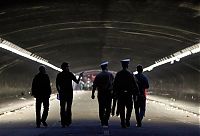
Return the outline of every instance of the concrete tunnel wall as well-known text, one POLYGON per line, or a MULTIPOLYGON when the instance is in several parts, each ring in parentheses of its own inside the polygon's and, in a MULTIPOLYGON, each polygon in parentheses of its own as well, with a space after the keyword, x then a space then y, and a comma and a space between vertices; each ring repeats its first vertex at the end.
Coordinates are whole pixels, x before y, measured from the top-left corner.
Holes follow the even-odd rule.
MULTIPOLYGON (((199 61, 199 54, 194 55, 185 58, 179 62, 175 62, 173 65, 167 64, 163 65, 158 68, 153 69, 151 72, 144 73, 148 76, 150 84, 149 94, 158 95, 175 99, 183 100, 198 103, 200 99, 199 96, 200 96, 199 87, 200 89, 199 65, 195 62, 199 61)), ((38 73, 38 68, 40 64, 18 56, 13 54, 11 54, 13 60, 14 57, 18 58, 14 64, 8 67, 3 71, 1 71, 0 76, 0 101, 14 99, 24 97, 30 97, 30 92, 32 80, 35 74, 38 73)), ((53 91, 55 92, 55 79, 58 72, 47 67, 47 71, 50 77, 51 82, 53 91)))
POLYGON ((199 92, 200 84, 199 85, 200 81, 199 69, 200 65, 199 64, 195 64, 196 62, 200 62, 200 58, 199 54, 195 54, 197 55, 187 57, 182 59, 180 62, 176 62, 172 65, 168 64, 163 65, 158 68, 156 68, 147 74, 150 82, 150 86, 151 86, 149 90, 151 94, 156 95, 158 95, 170 98, 175 99, 199 103, 200 101, 200 90, 199 92))
MULTIPOLYGON (((38 63, 22 57, 20 56, 5 50, 1 49, 0 54, 1 56, 2 54, 2 60, 5 60, 0 63, 1 66, 0 71, 0 102, 4 101, 5 100, 18 99, 24 97, 28 98, 28 97, 32 96, 30 94, 33 77, 38 73, 38 68, 41 64, 38 63)), ((55 76, 57 73, 58 72, 50 68, 46 67, 50 78, 52 83, 52 89, 55 90, 53 85, 55 81, 54 80, 55 76)))
MULTIPOLYGON (((141 62, 146 66, 153 63, 157 59, 164 57, 194 44, 199 40, 199 9, 195 6, 200 2, 197 0, 179 0, 175 1, 147 0, 99 0, 95 1, 89 0, 71 0, 67 1, 63 0, 48 0, 44 1, 36 0, 29 2, 32 0, 0 0, 1 15, 0 26, 0 37, 16 44, 46 59, 59 67, 60 64, 63 60, 72 59, 77 62, 72 65, 72 72, 78 72, 84 70, 89 70, 97 68, 100 61, 106 58, 112 58, 113 66, 111 70, 115 71, 120 70, 119 60, 124 57, 134 56, 134 64, 129 68, 134 71, 136 64, 141 62), (54 35, 54 30, 75 27, 80 28, 84 26, 89 27, 98 27, 103 29, 90 29, 63 31, 59 32, 54 35), (140 33, 143 35, 130 35, 129 32, 140 33), (113 27, 118 29, 108 29, 104 26, 113 27), (102 51, 98 55, 95 51, 98 49, 102 51), (87 21, 82 24, 77 23, 83 20, 87 21), (56 24, 62 24, 64 21, 64 24, 53 27, 56 24), (75 10, 74 6, 79 8, 79 10, 75 10), (141 50, 146 56, 140 54, 141 50), (74 53, 72 49, 78 49, 74 53), (76 53, 82 54, 76 57, 76 53), (77 22, 74 24, 66 22, 77 22), (90 54, 87 52, 90 47, 90 54), (82 59, 85 59, 82 66, 82 59), (122 29, 126 33, 121 33, 122 29), (47 27, 39 27, 41 26, 49 26, 47 27), (38 47, 36 45, 43 45, 38 47), (109 22, 103 22, 109 20, 109 22), (183 7, 180 6, 182 3, 183 7), (59 3, 61 1, 64 3, 59 3)), ((177 99, 189 100, 195 102, 199 102, 199 67, 199 53, 193 56, 189 56, 179 62, 174 63, 173 65, 167 64, 146 73, 150 80, 150 93, 160 95, 177 99)), ((0 100, 4 99, 30 96, 29 94, 33 77, 38 71, 39 64, 28 60, 1 49, 0 50, 0 100)), ((47 68, 54 89, 57 71, 47 68)))

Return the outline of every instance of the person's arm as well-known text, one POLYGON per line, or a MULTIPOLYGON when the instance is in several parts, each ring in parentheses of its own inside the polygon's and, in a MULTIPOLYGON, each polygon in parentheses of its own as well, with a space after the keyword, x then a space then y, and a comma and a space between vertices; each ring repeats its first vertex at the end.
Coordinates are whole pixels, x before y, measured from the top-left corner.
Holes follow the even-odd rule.
POLYGON ((118 76, 119 77, 118 73, 117 73, 114 79, 113 84, 113 99, 116 99, 117 101, 118 97, 118 90, 120 89, 119 86, 119 82, 120 84, 119 80, 118 76))
POLYGON ((83 77, 83 73, 85 72, 81 72, 79 75, 78 82, 79 84, 81 77, 83 77))
POLYGON ((92 88, 92 93, 91 98, 94 99, 95 97, 95 91, 97 87, 96 84, 97 86, 97 81, 98 77, 96 76, 93 83, 92 88))
POLYGON ((146 85, 145 84, 145 89, 148 89, 149 87, 149 85, 147 77, 145 77, 145 81, 146 85))
POLYGON ((133 83, 134 91, 134 95, 133 96, 135 97, 135 101, 138 101, 138 98, 140 94, 139 89, 137 82, 137 77, 136 79, 135 75, 133 75, 133 83))
POLYGON ((36 93, 37 89, 36 86, 37 88, 36 79, 36 75, 33 79, 32 83, 31 94, 33 97, 36 97, 36 93))
POLYGON ((114 79, 114 77, 112 73, 111 75, 111 79, 110 77, 112 89, 113 92, 114 79))
POLYGON ((49 76, 47 75, 48 86, 49 96, 50 96, 52 92, 51 87, 49 76))
POLYGON ((115 114, 116 102, 117 101, 114 97, 113 99, 111 111, 111 115, 114 116, 115 114))
POLYGON ((84 72, 82 72, 79 74, 79 78, 77 80, 74 74, 72 72, 72 79, 74 82, 78 84, 80 81, 81 77, 82 77, 84 72))
MULTIPOLYGON (((112 98, 113 96, 112 100, 113 98, 113 103, 111 111, 112 116, 116 115, 115 114, 115 111, 118 99, 119 95, 118 93, 119 89, 118 91, 119 87, 119 74, 117 73, 114 78, 114 75, 113 78, 113 94, 112 98)), ((118 117, 118 113, 117 113, 119 109, 117 107, 116 114, 118 117)))
POLYGON ((92 93, 91 98, 94 99, 95 98, 95 94, 96 86, 93 85, 92 93))
POLYGON ((59 75, 57 75, 56 80, 56 87, 58 92, 60 92, 60 88, 59 83, 60 83, 59 79, 59 75))

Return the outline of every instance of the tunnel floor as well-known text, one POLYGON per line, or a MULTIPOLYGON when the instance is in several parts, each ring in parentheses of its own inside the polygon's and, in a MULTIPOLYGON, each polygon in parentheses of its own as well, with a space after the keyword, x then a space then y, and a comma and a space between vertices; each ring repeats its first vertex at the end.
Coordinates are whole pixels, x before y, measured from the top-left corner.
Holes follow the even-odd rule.
POLYGON ((131 123, 131 127, 126 129, 122 129, 120 125, 120 119, 115 116, 110 118, 109 128, 102 128, 99 121, 98 114, 98 106, 97 99, 93 100, 90 98, 91 92, 87 91, 79 91, 74 93, 73 110, 73 122, 71 126, 65 128, 61 128, 60 122, 59 107, 59 101, 57 100, 55 95, 52 96, 50 104, 50 109, 48 118, 47 122, 49 126, 46 128, 43 127, 39 128, 35 128, 35 107, 33 99, 29 102, 28 102, 26 107, 10 112, 5 113, 7 114, 0 115, 0 136, 56 136, 54 135, 63 136, 101 136, 105 135, 120 136, 134 136, 132 135, 143 136, 147 135, 150 136, 200 136, 199 121, 199 116, 195 116, 194 114, 180 110, 175 108, 171 108, 170 106, 161 104, 154 101, 147 101, 147 109, 146 116, 144 119, 142 128, 138 128, 134 125, 136 124, 134 113, 132 113, 131 123))

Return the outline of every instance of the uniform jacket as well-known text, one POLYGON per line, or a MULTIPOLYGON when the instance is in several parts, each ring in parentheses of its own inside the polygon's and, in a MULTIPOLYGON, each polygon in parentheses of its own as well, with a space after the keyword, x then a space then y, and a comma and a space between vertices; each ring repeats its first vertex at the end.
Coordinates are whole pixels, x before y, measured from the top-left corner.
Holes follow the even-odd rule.
POLYGON ((120 95, 123 91, 126 91, 134 95, 138 95, 138 89, 134 76, 130 71, 126 70, 122 70, 118 72, 115 77, 114 84, 114 92, 116 96, 120 95))
POLYGON ((101 72, 98 74, 97 74, 93 83, 93 88, 97 89, 95 88, 97 88, 98 92, 98 94, 104 93, 105 95, 105 91, 109 93, 111 93, 111 92, 113 89, 113 84, 114 76, 112 75, 113 74, 107 71, 103 71, 101 72))

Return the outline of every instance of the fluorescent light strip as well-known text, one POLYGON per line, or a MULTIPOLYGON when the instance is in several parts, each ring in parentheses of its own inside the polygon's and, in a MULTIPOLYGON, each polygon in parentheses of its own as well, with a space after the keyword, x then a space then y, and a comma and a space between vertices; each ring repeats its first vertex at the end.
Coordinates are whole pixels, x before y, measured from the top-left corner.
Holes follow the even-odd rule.
POLYGON ((48 62, 48 61, 34 54, 33 54, 30 52, 22 48, 20 48, 20 47, 13 44, 5 40, 4 39, 2 43, 0 43, 0 47, 7 50, 19 55, 29 59, 37 62, 52 68, 53 69, 61 72, 63 70, 49 63, 48 62))
MULTIPOLYGON (((193 54, 200 52, 200 43, 196 44, 190 47, 184 49, 173 54, 168 57, 165 57, 157 61, 156 60, 154 64, 147 67, 143 69, 144 73, 145 71, 149 71, 153 70, 153 68, 163 65, 167 63, 169 63, 173 64, 175 60, 176 61, 180 61, 180 59, 193 54)), ((136 71, 133 73, 135 74, 138 72, 136 71)))
MULTIPOLYGON (((32 60, 47 66, 58 71, 62 71, 63 70, 49 63, 48 62, 48 61, 20 47, 0 38, 0 47, 7 50, 17 54, 24 57, 32 60)), ((189 55, 191 55, 200 52, 200 43, 199 43, 184 49, 173 54, 168 57, 165 57, 155 62, 154 64, 147 67, 143 69, 144 72, 153 70, 153 68, 163 65, 167 63, 169 63, 173 64, 175 60, 176 61, 180 61, 180 59, 189 55)), ((136 71, 132 73, 136 74, 138 72, 136 71)))

